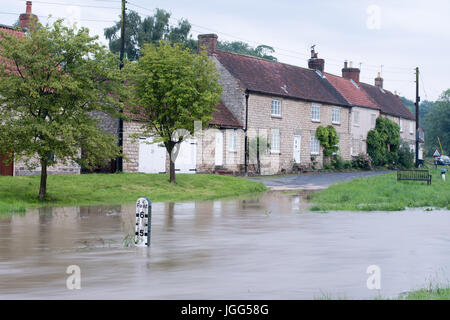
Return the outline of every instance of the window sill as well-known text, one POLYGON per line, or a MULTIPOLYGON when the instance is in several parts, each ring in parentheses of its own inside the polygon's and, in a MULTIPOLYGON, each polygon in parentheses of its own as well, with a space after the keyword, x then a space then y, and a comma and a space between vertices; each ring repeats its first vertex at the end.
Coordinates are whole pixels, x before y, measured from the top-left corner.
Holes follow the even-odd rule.
POLYGON ((282 119, 282 116, 280 115, 271 115, 271 118, 282 119))
POLYGON ((310 120, 315 123, 319 123, 322 121, 318 120, 310 120))
POLYGON ((273 155, 281 155, 281 152, 279 151, 270 151, 270 154, 273 155))
POLYGON ((316 156, 320 155, 320 153, 310 153, 311 156, 316 156))
POLYGON ((333 125, 339 125, 340 127, 341 123, 339 122, 332 122, 333 125))

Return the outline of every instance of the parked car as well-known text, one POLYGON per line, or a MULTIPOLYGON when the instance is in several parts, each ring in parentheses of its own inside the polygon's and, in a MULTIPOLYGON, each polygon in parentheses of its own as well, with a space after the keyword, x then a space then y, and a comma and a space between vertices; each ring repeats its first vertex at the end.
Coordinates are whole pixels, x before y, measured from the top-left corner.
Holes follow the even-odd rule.
POLYGON ((450 157, 448 156, 440 156, 437 161, 438 165, 450 165, 450 157))

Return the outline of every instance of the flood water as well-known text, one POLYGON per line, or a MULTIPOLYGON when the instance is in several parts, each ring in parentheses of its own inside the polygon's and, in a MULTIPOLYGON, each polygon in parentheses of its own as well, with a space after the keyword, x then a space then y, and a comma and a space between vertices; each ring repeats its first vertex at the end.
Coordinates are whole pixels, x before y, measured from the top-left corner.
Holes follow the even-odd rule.
POLYGON ((75 207, 32 210, 25 214, 0 218, 0 298, 81 299, 276 299, 310 299, 330 296, 335 298, 364 299, 377 296, 396 297, 399 293, 425 286, 430 280, 448 283, 450 263, 450 214, 449 210, 427 211, 419 209, 396 212, 308 212, 306 202, 300 194, 269 192, 262 196, 248 199, 176 203, 154 203, 152 214, 152 243, 150 248, 125 247, 123 240, 127 234, 134 233, 135 205, 111 207, 75 207), (81 269, 81 290, 68 290, 66 286, 68 265, 78 265, 81 269), (381 268, 381 290, 369 290, 365 284, 369 275, 366 271, 371 264, 381 268))

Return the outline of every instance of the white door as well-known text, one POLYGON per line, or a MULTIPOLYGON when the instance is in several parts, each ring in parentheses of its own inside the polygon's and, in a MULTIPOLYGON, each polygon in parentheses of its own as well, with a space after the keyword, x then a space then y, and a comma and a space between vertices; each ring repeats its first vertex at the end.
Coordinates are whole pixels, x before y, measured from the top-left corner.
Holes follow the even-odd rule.
POLYGON ((150 137, 151 138, 141 138, 139 146, 139 157, 138 172, 145 173, 164 173, 166 170, 166 149, 158 143, 152 143, 154 138, 150 137))
POLYGON ((299 164, 300 163, 301 147, 301 136, 297 135, 295 135, 294 138, 293 151, 293 155, 295 163, 299 164))
POLYGON ((223 133, 222 131, 220 132, 216 132, 216 136, 215 155, 215 166, 222 166, 223 164, 223 133))
POLYGON ((175 168, 176 172, 181 173, 196 173, 196 139, 187 139, 180 144, 180 149, 177 157, 175 161, 175 168))

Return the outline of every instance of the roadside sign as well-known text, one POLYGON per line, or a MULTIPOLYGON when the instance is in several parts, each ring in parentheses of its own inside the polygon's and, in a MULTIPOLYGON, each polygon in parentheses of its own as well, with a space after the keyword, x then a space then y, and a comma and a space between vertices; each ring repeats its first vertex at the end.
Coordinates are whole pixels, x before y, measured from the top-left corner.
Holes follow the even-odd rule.
POLYGON ((135 241, 135 245, 142 247, 146 246, 150 246, 150 240, 151 218, 151 203, 150 199, 143 197, 145 198, 139 198, 136 203, 136 218, 135 241))
POLYGON ((438 149, 435 149, 435 150, 432 156, 435 157, 440 157, 441 155, 438 149))

